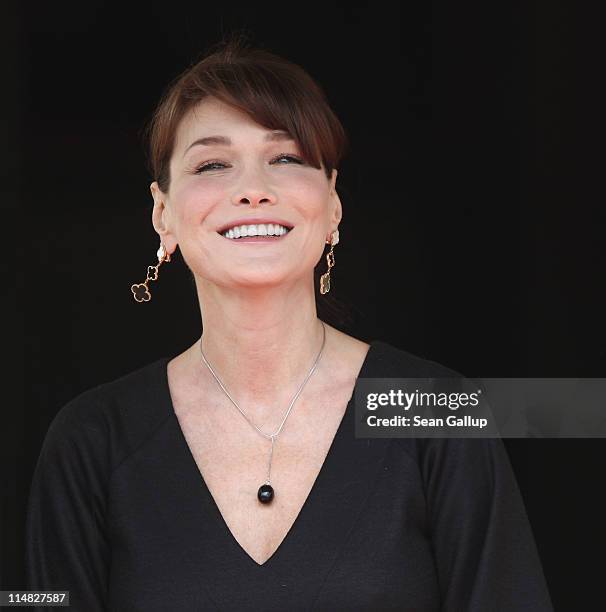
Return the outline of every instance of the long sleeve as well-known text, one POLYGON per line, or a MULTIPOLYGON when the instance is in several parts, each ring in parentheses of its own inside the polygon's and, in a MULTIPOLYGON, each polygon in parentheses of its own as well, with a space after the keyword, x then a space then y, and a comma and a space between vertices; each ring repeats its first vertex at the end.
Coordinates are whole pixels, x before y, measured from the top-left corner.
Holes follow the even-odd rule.
POLYGON ((543 612, 553 610, 528 518, 504 445, 500 439, 427 439, 421 465, 426 490, 429 520, 443 611, 543 612))
POLYGON ((85 398, 76 398, 62 409, 52 422, 45 439, 34 474, 30 491, 26 523, 26 564, 27 588, 33 590, 70 590, 70 608, 75 611, 90 612, 106 609, 110 549, 106 529, 106 486, 108 473, 104 438, 101 431, 82 421, 82 415, 78 408, 85 398))

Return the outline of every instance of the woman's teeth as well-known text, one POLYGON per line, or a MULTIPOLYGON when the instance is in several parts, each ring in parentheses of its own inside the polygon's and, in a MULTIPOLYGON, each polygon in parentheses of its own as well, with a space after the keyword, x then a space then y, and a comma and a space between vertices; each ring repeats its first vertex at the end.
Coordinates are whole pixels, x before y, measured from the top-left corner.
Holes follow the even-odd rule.
POLYGON ((244 225, 236 226, 222 233, 223 236, 230 239, 237 239, 242 237, 263 236, 280 236, 287 233, 289 229, 283 226, 275 224, 255 224, 251 225, 244 225))

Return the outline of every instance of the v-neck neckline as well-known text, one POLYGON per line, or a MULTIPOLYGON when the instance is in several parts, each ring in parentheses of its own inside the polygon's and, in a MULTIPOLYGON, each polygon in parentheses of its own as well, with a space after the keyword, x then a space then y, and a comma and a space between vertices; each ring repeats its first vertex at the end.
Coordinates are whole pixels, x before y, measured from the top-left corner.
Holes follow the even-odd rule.
MULTIPOLYGON (((297 544, 304 543, 306 536, 304 532, 311 522, 311 528, 318 524, 322 525, 321 517, 323 505, 329 497, 331 502, 335 503, 333 482, 339 479, 340 472, 347 467, 347 457, 352 451, 354 446, 367 440, 356 440, 354 432, 354 401, 359 378, 363 378, 367 373, 381 341, 371 341, 364 359, 356 377, 352 393, 324 460, 308 495, 286 534, 272 555, 262 565, 255 561, 240 544, 229 528, 199 469, 176 414, 170 391, 167 366, 172 357, 163 357, 159 362, 161 370, 161 390, 164 402, 169 413, 169 424, 174 443, 180 455, 175 461, 181 460, 185 473, 182 477, 186 486, 191 487, 194 500, 200 495, 202 501, 211 517, 212 526, 216 528, 215 535, 219 545, 231 555, 255 570, 273 573, 274 568, 278 567, 282 558, 292 553, 297 544)), ((208 515, 201 511, 200 520, 208 520, 208 515)), ((381 442, 375 442, 375 446, 382 446, 381 442)))

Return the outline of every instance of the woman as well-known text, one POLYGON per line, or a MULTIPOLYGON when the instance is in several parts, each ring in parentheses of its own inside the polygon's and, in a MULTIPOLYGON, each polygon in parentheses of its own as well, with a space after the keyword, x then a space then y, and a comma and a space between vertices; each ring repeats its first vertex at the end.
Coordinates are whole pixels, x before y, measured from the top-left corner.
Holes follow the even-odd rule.
POLYGON ((343 333, 317 318, 314 269, 329 244, 320 291, 328 294, 342 208, 336 189, 337 170, 345 142, 344 132, 317 84, 299 67, 273 55, 231 41, 190 68, 173 83, 157 109, 150 127, 153 208, 152 221, 161 241, 157 265, 148 268, 145 280, 130 287, 135 301, 145 304, 177 245, 194 276, 203 324, 203 336, 179 356, 158 360, 115 381, 87 390, 63 407, 49 429, 32 484, 27 526, 28 588, 68 590, 74 610, 416 610, 551 610, 550 603, 524 507, 500 440, 362 439, 354 436, 353 397, 358 377, 417 377, 451 375, 453 371, 377 340, 368 344, 343 333))

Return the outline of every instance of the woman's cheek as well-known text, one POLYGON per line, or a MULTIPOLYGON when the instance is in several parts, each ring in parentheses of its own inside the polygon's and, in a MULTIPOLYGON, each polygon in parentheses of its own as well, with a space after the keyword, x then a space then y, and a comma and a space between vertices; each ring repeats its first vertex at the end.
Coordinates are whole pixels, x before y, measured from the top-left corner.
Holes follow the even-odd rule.
POLYGON ((301 172, 295 176, 285 177, 287 180, 286 184, 288 191, 296 193, 298 197, 302 197, 308 201, 317 202, 321 202, 326 199, 328 192, 328 184, 325 178, 316 173, 305 173, 301 172))
POLYGON ((191 183, 182 189, 179 194, 180 208, 182 212, 182 216, 185 221, 190 221, 197 225, 213 208, 221 203, 225 197, 225 191, 219 186, 215 184, 199 184, 191 183))
POLYGON ((288 192, 292 195, 293 201, 304 202, 306 209, 310 210, 318 208, 322 208, 325 204, 328 196, 328 189, 325 182, 319 181, 316 177, 298 180, 300 181, 291 182, 288 188, 288 192))

